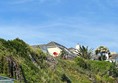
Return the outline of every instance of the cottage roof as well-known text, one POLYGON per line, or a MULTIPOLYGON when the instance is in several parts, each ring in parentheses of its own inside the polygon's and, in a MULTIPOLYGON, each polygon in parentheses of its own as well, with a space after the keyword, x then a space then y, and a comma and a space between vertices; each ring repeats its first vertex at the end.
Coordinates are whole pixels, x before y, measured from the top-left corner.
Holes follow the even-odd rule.
POLYGON ((111 57, 111 59, 115 59, 118 58, 118 54, 112 54, 111 57))
POLYGON ((39 45, 33 45, 31 46, 35 48, 42 47, 47 46, 45 45, 47 44, 43 44, 39 45))
POLYGON ((48 43, 47 46, 48 47, 56 47, 63 48, 67 48, 62 45, 52 41, 48 43))
POLYGON ((49 42, 47 45, 47 47, 57 47, 56 43, 54 42, 49 42))
POLYGON ((43 45, 34 45, 31 47, 36 48, 40 48, 45 54, 47 51, 47 45, 45 44, 41 44, 43 45))
POLYGON ((68 48, 68 50, 77 50, 74 48, 68 48))
POLYGON ((47 46, 46 44, 41 44, 43 45, 38 45, 38 47, 43 48, 47 46))

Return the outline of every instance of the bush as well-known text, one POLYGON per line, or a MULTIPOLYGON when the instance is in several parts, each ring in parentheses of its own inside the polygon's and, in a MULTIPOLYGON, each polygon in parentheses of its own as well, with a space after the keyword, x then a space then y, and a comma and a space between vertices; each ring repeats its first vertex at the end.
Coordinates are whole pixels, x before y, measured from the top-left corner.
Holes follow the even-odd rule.
POLYGON ((63 74, 61 78, 63 79, 60 79, 64 82, 71 83, 71 80, 65 75, 67 74, 63 74))
POLYGON ((75 60, 78 66, 82 67, 82 68, 90 70, 90 64, 82 58, 78 57, 75 59, 75 60))

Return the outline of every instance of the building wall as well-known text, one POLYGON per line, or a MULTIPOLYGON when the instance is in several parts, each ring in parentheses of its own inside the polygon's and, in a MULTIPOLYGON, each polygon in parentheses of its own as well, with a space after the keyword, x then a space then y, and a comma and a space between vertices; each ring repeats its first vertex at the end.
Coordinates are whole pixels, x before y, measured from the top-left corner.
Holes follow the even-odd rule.
POLYGON ((80 45, 78 43, 75 48, 75 49, 80 50, 80 45))
POLYGON ((48 51, 50 55, 54 56, 54 57, 59 56, 60 55, 62 50, 60 48, 56 47, 52 48, 48 48, 48 51), (54 54, 55 51, 57 54, 56 56, 54 54))

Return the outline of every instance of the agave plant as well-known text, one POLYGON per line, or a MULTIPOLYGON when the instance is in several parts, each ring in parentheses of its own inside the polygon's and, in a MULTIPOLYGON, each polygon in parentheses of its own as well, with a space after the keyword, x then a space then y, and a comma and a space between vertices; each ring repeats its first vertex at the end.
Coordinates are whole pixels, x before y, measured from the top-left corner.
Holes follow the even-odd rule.
POLYGON ((79 52, 79 56, 80 56, 86 59, 90 59, 92 55, 93 51, 93 50, 88 48, 88 45, 87 47, 83 46, 80 46, 79 52))

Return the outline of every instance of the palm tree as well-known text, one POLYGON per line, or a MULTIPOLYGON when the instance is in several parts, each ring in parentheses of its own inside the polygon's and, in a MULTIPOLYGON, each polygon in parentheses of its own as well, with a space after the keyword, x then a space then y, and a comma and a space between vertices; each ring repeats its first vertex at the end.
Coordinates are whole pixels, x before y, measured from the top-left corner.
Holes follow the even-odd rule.
POLYGON ((89 49, 87 45, 87 47, 83 46, 80 46, 79 52, 79 56, 80 56, 86 59, 90 59, 92 55, 92 51, 93 53, 92 49, 89 49))
POLYGON ((106 58, 105 54, 108 53, 109 55, 110 52, 108 48, 104 46, 99 46, 95 51, 96 56, 97 55, 100 55, 100 59, 102 60, 106 60, 106 58))

